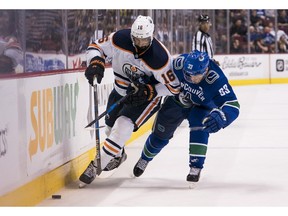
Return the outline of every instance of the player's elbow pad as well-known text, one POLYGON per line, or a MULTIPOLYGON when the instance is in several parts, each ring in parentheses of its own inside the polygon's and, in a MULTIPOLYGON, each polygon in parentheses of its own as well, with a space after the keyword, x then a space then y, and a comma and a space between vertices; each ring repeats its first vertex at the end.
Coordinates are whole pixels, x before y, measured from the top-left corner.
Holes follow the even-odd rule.
POLYGON ((225 113, 227 120, 225 127, 222 128, 224 128, 231 124, 234 120, 238 118, 239 114, 240 114, 239 109, 233 108, 232 107, 229 111, 229 112, 223 110, 225 113))

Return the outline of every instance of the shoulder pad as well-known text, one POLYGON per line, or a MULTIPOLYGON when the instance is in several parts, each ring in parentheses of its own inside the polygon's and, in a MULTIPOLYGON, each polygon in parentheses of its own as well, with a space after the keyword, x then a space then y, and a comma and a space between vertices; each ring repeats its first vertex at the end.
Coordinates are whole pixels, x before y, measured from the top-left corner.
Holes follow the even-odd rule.
POLYGON ((130 35, 131 30, 129 29, 123 29, 118 31, 113 35, 112 42, 115 46, 128 51, 133 52, 134 50, 134 49, 130 35))
POLYGON ((157 70, 161 69, 163 67, 169 63, 170 54, 157 39, 153 38, 153 39, 152 43, 150 47, 141 57, 145 63, 146 64, 151 68, 157 70))
POLYGON ((213 70, 209 70, 208 74, 205 79, 208 84, 212 84, 213 83, 220 77, 218 73, 217 72, 213 70))
POLYGON ((179 56, 173 60, 173 66, 174 70, 180 70, 182 69, 184 65, 184 61, 187 55, 188 54, 183 54, 179 56))

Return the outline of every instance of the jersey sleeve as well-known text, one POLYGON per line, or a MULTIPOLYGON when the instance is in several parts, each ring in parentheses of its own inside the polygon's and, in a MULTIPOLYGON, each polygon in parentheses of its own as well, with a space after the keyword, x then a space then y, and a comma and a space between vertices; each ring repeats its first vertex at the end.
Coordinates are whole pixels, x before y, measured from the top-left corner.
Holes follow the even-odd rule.
POLYGON ((202 32, 198 30, 195 34, 193 38, 192 45, 192 50, 197 50, 203 52, 207 52, 210 58, 213 58, 214 55, 213 46, 212 40, 209 34, 202 32))
POLYGON ((192 45, 192 50, 204 51, 203 50, 201 46, 202 43, 204 43, 200 40, 203 39, 202 35, 200 31, 197 31, 194 36, 193 38, 192 45))
POLYGON ((157 93, 158 96, 175 95, 179 94, 180 90, 180 83, 177 77, 173 71, 171 67, 171 62, 169 59, 169 63, 159 70, 157 71, 153 71, 153 74, 156 80, 160 82, 159 83, 155 85, 155 86, 157 93))
POLYGON ((105 59, 107 57, 111 57, 112 55, 112 40, 114 33, 114 32, 110 34, 110 35, 100 39, 98 39, 90 44, 89 45, 86 51, 86 59, 88 64, 90 64, 91 59, 97 56, 101 57, 105 59))
POLYGON ((221 83, 220 83, 216 89, 217 89, 216 95, 213 99, 216 106, 223 111, 226 117, 227 121, 227 122, 225 126, 226 127, 232 123, 239 115, 240 107, 240 105, 236 96, 230 84, 229 84, 227 79, 223 79, 226 81, 221 83))

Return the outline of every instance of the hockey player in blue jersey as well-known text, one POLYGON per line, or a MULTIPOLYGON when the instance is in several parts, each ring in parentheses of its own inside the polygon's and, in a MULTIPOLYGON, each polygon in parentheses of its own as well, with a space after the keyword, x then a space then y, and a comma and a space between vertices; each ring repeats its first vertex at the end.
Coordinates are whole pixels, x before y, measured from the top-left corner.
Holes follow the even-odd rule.
POLYGON ((210 133, 214 133, 229 126, 238 116, 240 106, 236 96, 226 77, 221 69, 214 61, 210 59, 207 53, 196 50, 188 54, 183 54, 173 60, 173 69, 178 78, 181 83, 180 95, 166 97, 164 102, 156 117, 152 132, 147 139, 140 158, 134 167, 133 172, 136 177, 141 176, 149 163, 169 142, 177 128, 181 124, 184 119, 188 120, 190 129, 189 146, 189 163, 190 171, 187 177, 187 182, 198 182, 205 161, 209 136, 210 133))

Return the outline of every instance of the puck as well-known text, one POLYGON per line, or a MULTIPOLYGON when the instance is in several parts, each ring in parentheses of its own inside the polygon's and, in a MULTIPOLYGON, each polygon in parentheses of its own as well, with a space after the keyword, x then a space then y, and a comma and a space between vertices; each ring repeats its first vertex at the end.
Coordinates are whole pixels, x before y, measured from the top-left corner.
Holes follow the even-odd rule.
POLYGON ((52 199, 61 199, 61 195, 52 195, 52 199))

